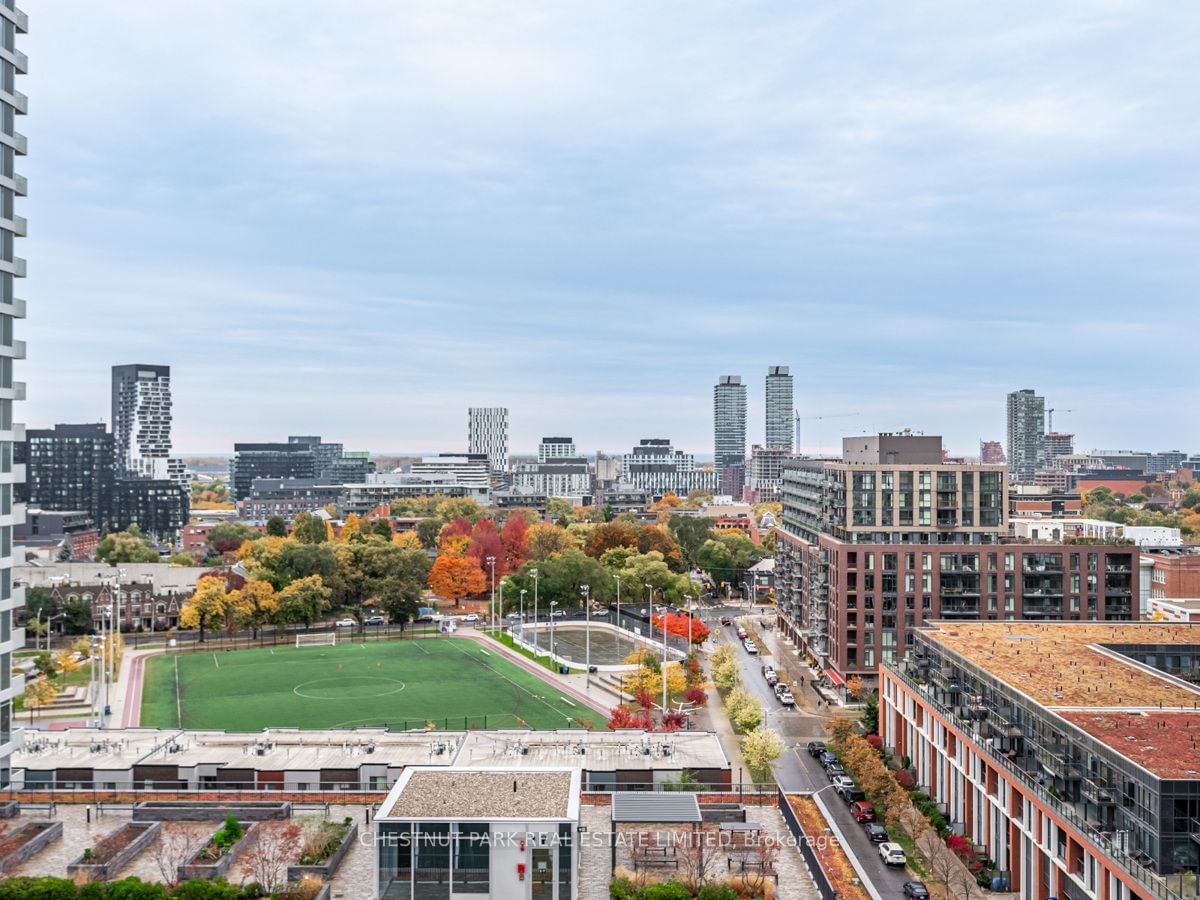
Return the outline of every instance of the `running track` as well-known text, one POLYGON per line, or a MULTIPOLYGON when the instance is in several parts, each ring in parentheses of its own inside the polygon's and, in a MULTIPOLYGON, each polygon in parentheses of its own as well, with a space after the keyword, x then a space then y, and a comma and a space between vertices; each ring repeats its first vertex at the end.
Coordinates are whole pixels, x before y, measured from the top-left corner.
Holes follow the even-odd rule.
MULTIPOLYGON (((547 671, 521 655, 481 634, 461 633, 456 637, 465 637, 478 643, 490 652, 494 652, 562 692, 592 711, 608 716, 609 711, 577 689, 556 679, 546 679, 547 671)), ((145 661, 149 656, 162 654, 151 653, 137 655, 131 659, 129 678, 121 720, 123 728, 137 727, 140 723, 140 710, 143 692, 145 661)))

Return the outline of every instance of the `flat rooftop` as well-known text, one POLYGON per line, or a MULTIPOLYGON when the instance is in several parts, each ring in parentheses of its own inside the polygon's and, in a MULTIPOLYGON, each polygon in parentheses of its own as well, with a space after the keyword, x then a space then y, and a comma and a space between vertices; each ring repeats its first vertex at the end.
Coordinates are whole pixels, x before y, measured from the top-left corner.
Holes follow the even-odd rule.
POLYGON ((564 769, 515 770, 507 769, 472 770, 453 768, 437 769, 414 768, 407 770, 394 787, 383 807, 386 818, 443 819, 469 820, 522 819, 534 821, 574 818, 578 815, 579 771, 564 769))
POLYGON ((1200 645, 1200 624, 1186 623, 1116 622, 1110 623, 1006 621, 1002 622, 940 623, 922 633, 932 642, 952 651, 1046 708, 1132 708, 1200 710, 1200 690, 1103 648, 1107 645, 1200 645))
POLYGON ((708 732, 680 732, 655 734, 637 730, 606 732, 590 732, 577 730, 550 731, 505 730, 467 732, 463 745, 454 761, 459 765, 478 766, 502 766, 512 768, 543 768, 547 766, 578 766, 592 771, 652 769, 725 769, 730 765, 716 734, 708 732))
POLYGON ((1065 710, 1057 714, 1089 735, 1162 779, 1173 780, 1187 780, 1200 779, 1200 713, 1126 711, 1089 712, 1065 710))

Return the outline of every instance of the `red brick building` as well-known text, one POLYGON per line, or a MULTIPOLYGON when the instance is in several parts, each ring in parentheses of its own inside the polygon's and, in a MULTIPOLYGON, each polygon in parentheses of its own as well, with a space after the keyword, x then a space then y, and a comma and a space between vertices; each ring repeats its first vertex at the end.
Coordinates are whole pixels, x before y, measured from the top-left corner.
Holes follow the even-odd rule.
POLYGON ((1143 564, 1148 561, 1152 562, 1150 577, 1150 597, 1158 599, 1179 599, 1200 598, 1200 552, 1192 551, 1149 553, 1142 555, 1143 564))

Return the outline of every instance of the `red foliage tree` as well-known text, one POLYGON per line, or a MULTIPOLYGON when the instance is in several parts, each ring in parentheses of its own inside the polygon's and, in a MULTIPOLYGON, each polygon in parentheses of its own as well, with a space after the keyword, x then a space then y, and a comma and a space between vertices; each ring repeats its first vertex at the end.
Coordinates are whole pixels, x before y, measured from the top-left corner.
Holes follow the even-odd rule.
POLYGON ((707 702, 707 693, 701 688, 697 686, 692 686, 686 691, 684 696, 686 701, 696 706, 706 706, 707 702))
POLYGON ((946 841, 947 847, 965 863, 970 860, 972 853, 972 841, 967 837, 951 833, 947 836, 946 841))
POLYGON ((662 715, 660 730, 669 732, 679 730, 683 728, 686 722, 686 718, 683 713, 675 711, 668 711, 662 715))
POLYGON ((472 527, 470 521, 464 517, 459 517, 442 527, 439 537, 439 542, 443 543, 448 539, 455 536, 460 536, 470 538, 472 533, 472 527))
POLYGON ((883 746, 882 738, 876 734, 869 734, 864 738, 872 748, 876 750, 881 750, 883 746))
MULTIPOLYGON (((666 615, 666 629, 668 633, 682 637, 686 639, 689 635, 689 625, 692 644, 700 644, 708 637, 709 629, 698 619, 693 619, 689 615, 671 613, 666 615)), ((663 616, 660 614, 653 617, 655 627, 661 629, 663 616)))
POLYGON ((655 702, 653 694, 648 690, 644 688, 637 692, 636 697, 636 701, 641 708, 648 710, 653 708, 655 702))
POLYGON ((505 520, 501 533, 501 539, 504 549, 507 571, 516 571, 526 560, 527 556, 526 539, 528 524, 524 515, 511 515, 505 520))
POLYGON ((508 571, 506 564, 506 557, 503 544, 494 522, 488 518, 480 518, 472 531, 467 556, 474 560, 490 579, 491 575, 491 568, 486 561, 489 556, 495 558, 495 576, 497 580, 508 571))
POLYGON ((623 705, 610 709, 610 718, 606 726, 608 730, 627 729, 625 728, 652 730, 653 723, 649 713, 644 710, 633 710, 623 705))
POLYGON ((588 556, 598 559, 608 550, 620 547, 634 548, 637 544, 637 532, 634 527, 624 522, 610 522, 595 527, 587 539, 584 549, 588 556))

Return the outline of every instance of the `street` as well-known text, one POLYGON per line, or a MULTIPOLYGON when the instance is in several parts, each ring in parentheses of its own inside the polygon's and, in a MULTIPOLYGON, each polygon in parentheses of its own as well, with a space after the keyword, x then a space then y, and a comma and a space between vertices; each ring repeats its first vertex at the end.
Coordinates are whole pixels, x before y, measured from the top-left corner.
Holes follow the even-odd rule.
POLYGON ((761 701, 766 712, 766 724, 780 733, 789 749, 775 764, 776 781, 785 793, 819 793, 835 824, 844 837, 844 847, 856 860, 880 897, 901 897, 903 884, 912 878, 904 868, 884 866, 877 846, 868 839, 863 828, 851 815, 847 805, 835 791, 819 762, 806 752, 809 740, 828 740, 825 724, 834 716, 819 713, 817 703, 821 699, 811 686, 809 669, 792 654, 791 648, 779 641, 774 630, 761 628, 760 615, 746 616, 744 607, 734 612, 722 612, 718 615, 741 616, 758 634, 759 655, 753 657, 744 650, 735 633, 736 626, 721 626, 714 621, 719 640, 732 643, 737 649, 744 688, 761 701), (762 674, 762 666, 767 662, 789 673, 797 705, 794 711, 780 705, 762 674), (802 687, 798 678, 803 674, 805 682, 802 687))

